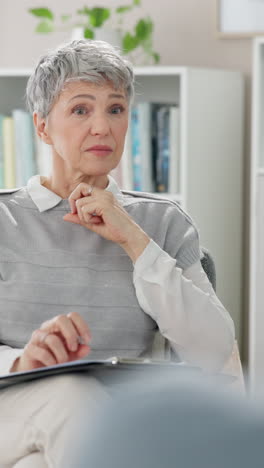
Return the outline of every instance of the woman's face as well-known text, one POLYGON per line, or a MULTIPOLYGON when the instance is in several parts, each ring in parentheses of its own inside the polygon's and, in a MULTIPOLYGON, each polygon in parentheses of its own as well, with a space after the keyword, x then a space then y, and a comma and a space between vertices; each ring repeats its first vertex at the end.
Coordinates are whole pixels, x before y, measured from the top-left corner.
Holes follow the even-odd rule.
POLYGON ((64 88, 45 121, 45 133, 47 137, 46 142, 52 145, 53 156, 68 169, 92 176, 103 176, 108 174, 112 169, 116 167, 122 155, 128 123, 129 104, 124 89, 115 90, 111 84, 97 85, 88 82, 80 81, 66 84, 64 88))

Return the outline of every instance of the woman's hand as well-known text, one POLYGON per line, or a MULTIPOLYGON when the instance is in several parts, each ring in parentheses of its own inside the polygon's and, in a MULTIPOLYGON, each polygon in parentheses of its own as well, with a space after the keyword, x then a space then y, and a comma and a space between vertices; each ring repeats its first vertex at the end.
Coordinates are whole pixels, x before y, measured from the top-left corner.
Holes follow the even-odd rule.
POLYGON ((25 347, 22 355, 16 360, 11 369, 10 372, 25 371, 71 361, 82 358, 89 353, 90 349, 88 345, 90 338, 90 332, 86 323, 83 319, 77 312, 73 312, 66 315, 59 315, 43 323, 40 328, 34 331, 29 342, 25 347))
POLYGON ((85 183, 80 183, 70 195, 69 200, 72 212, 64 216, 63 220, 79 224, 100 235, 106 239, 119 244, 128 254, 134 262, 146 247, 150 240, 146 233, 139 227, 118 202, 111 192, 96 187, 92 187, 85 183))

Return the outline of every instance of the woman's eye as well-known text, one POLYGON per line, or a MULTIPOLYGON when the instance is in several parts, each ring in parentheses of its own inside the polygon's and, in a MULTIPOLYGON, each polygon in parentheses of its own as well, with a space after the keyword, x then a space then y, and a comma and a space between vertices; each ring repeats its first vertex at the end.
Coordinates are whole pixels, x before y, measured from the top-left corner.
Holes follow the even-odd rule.
POLYGON ((123 106, 115 106, 111 108, 111 114, 119 114, 123 112, 124 110, 123 106))
POLYGON ((77 115, 84 115, 88 112, 86 107, 80 106, 77 107, 73 109, 73 113, 77 115))

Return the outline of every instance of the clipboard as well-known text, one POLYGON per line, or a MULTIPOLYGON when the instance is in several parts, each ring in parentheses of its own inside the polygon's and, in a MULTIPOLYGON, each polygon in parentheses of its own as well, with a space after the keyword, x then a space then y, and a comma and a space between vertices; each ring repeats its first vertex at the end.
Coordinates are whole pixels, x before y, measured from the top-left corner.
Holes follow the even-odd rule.
POLYGON ((175 370, 191 369, 196 371, 201 369, 195 367, 187 366, 182 363, 166 361, 160 361, 140 358, 134 359, 120 358, 115 356, 104 360, 78 360, 56 365, 38 368, 33 370, 21 372, 14 372, 0 376, 0 390, 9 386, 47 377, 63 374, 84 372, 93 373, 104 370, 119 370, 123 369, 129 371, 148 371, 161 370, 166 371, 174 369, 175 370))
MULTIPOLYGON (((201 368, 192 366, 182 362, 178 362, 140 358, 131 359, 125 358, 120 358, 115 356, 104 360, 78 360, 52 366, 43 367, 28 371, 11 373, 0 376, 0 390, 7 387, 17 384, 29 382, 34 380, 62 374, 77 373, 92 373, 110 371, 113 377, 115 370, 123 370, 132 373, 132 371, 139 373, 153 372, 157 371, 162 372, 175 372, 183 374, 190 373, 197 375, 201 377, 206 376, 201 368)), ((215 379, 219 379, 220 383, 233 383, 236 377, 226 374, 215 374, 210 376, 215 379)))

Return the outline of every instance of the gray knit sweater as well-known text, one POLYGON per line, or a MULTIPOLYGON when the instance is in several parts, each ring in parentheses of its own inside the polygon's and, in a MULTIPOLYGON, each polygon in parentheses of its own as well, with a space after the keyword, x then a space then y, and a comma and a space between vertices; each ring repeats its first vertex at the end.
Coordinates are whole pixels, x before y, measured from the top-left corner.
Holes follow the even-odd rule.
MULTIPOLYGON (((56 207, 40 213, 25 187, 16 191, 0 191, 0 343, 15 347, 23 347, 28 341, 33 331, 44 321, 56 315, 76 311, 80 313, 88 323, 92 333, 91 351, 89 358, 104 358, 115 354, 130 357, 140 356, 150 349, 157 326, 153 319, 140 308, 133 283, 133 265, 131 260, 119 245, 110 242, 81 226, 63 221, 63 217, 69 210, 68 200, 62 200, 56 207)), ((176 203, 145 194, 124 192, 124 208, 157 244, 177 260, 177 266, 184 269, 198 261, 200 257, 198 233, 190 218, 182 211, 176 203)))

